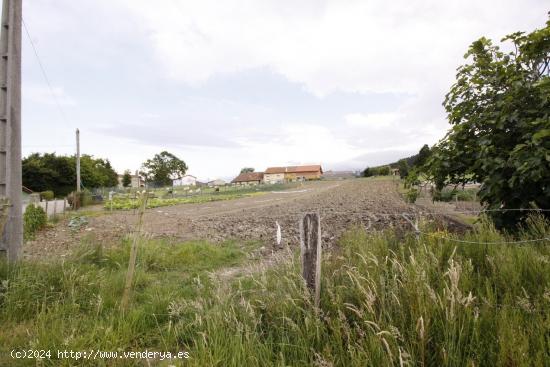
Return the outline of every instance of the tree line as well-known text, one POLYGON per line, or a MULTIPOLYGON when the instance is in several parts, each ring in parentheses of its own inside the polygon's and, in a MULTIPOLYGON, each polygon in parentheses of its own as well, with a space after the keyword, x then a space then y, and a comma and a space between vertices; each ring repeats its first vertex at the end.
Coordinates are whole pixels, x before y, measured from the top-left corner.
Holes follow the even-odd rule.
POLYGON ((398 169, 399 174, 401 178, 406 178, 408 175, 410 170, 414 168, 422 166, 427 160, 430 155, 430 148, 426 143, 418 153, 409 157, 401 159, 399 161, 385 165, 365 168, 362 172, 362 177, 382 176, 391 174, 391 169, 398 169))
MULTIPOLYGON (((65 196, 76 189, 76 156, 64 156, 53 153, 34 153, 22 159, 22 180, 24 186, 36 192, 49 191, 53 191, 56 197, 65 196)), ((118 175, 112 167, 109 159, 95 158, 90 155, 83 155, 80 160, 81 172, 81 180, 83 188, 112 187, 118 185, 118 175)))
MULTIPOLYGON (((56 197, 65 196, 76 190, 76 156, 57 155, 53 153, 34 153, 22 159, 22 177, 23 185, 29 189, 36 192, 52 191, 56 197)), ((188 168, 185 162, 167 151, 163 151, 143 163, 139 173, 148 184, 155 187, 171 185, 173 179, 182 177, 186 172, 188 168)), ((119 185, 118 175, 108 159, 96 158, 90 155, 82 155, 80 160, 82 189, 90 189, 102 187, 115 187, 119 185)), ((129 170, 125 170, 121 182, 124 187, 130 186, 132 177, 129 170)))

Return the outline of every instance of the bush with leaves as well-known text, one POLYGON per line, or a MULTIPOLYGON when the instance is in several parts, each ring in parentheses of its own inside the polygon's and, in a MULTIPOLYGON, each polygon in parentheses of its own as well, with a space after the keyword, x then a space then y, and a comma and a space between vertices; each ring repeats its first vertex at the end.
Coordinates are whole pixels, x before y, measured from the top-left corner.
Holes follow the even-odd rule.
POLYGON ((25 240, 34 239, 35 233, 39 230, 45 227, 47 223, 47 215, 43 209, 39 206, 33 204, 29 204, 26 208, 23 218, 24 224, 24 236, 25 240))
POLYGON ((400 178, 403 179, 407 177, 409 173, 409 165, 406 159, 402 159, 398 161, 398 166, 400 178))
POLYGON ((42 191, 40 194, 41 199, 46 201, 53 200, 54 198, 54 192, 50 190, 45 190, 47 191, 42 191))
MULTIPOLYGON (((463 185, 470 181, 481 183, 479 194, 480 201, 490 209, 550 208, 550 20, 545 27, 527 34, 517 31, 502 40, 511 43, 513 51, 503 52, 488 39, 482 38, 472 44, 465 56, 470 61, 458 69, 457 79, 443 103, 452 127, 447 134, 433 149, 425 165, 425 172, 439 190, 448 185, 463 185)), ((498 210, 489 212, 497 227, 514 227, 523 220, 527 212, 498 210)))
POLYGON ((125 170, 122 179, 122 186, 126 188, 131 186, 132 181, 132 177, 130 172, 129 170, 125 170))

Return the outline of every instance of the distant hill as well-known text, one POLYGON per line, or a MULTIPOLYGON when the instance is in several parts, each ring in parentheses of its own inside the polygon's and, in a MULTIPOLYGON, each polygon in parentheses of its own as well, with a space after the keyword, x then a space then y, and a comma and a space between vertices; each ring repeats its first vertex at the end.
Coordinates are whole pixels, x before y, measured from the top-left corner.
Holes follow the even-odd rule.
POLYGON ((413 168, 419 161, 423 162, 421 164, 427 160, 431 152, 429 147, 426 143, 420 150, 417 154, 412 155, 405 158, 398 159, 397 161, 388 164, 370 167, 368 168, 375 170, 388 166, 392 169, 399 168, 399 160, 405 159, 409 167, 413 168))
MULTIPOLYGON (((419 154, 416 154, 405 158, 402 158, 406 160, 409 167, 412 167, 416 162, 418 160, 419 154)), ((395 162, 388 164, 391 168, 398 168, 398 162, 400 159, 399 160, 395 162)))

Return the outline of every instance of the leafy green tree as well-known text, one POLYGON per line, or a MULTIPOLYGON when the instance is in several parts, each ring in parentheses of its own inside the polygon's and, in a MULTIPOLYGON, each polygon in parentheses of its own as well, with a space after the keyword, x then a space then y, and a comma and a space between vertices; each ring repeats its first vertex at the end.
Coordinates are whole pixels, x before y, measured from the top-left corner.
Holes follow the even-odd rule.
POLYGON ((131 181, 132 179, 131 174, 129 170, 125 170, 122 179, 122 184, 125 188, 130 186, 131 185, 131 181))
MULTIPOLYGON (((472 44, 465 56, 468 60, 467 64, 459 67, 456 81, 447 95, 444 102, 451 128, 443 139, 434 148, 425 166, 427 172, 439 190, 448 184, 459 185, 475 180, 481 184, 479 198, 489 209, 550 208, 550 20, 545 27, 527 34, 519 32, 507 36, 501 41, 511 43, 513 51, 503 52, 488 39, 482 38, 472 44)), ((497 227, 514 226, 525 216, 527 212, 498 210, 490 212, 497 227)))
POLYGON ((378 170, 377 175, 386 176, 390 174, 390 167, 388 166, 380 166, 382 167, 378 167, 378 170))
POLYGON ((407 162, 407 159, 402 159, 398 161, 398 166, 400 178, 404 179, 405 178, 408 176, 409 170, 409 166, 407 162))
MULTIPOLYGON (((34 191, 40 192, 47 191, 53 191, 57 197, 66 195, 75 190, 76 178, 76 158, 73 156, 58 156, 54 153, 46 153, 44 154, 34 153, 22 159, 22 173, 23 185, 34 191)), ((81 156, 81 177, 82 183, 86 188, 107 187, 112 187, 118 184, 118 174, 113 170, 109 161, 105 159, 96 159, 88 155, 81 156)))
POLYGON ((244 173, 250 173, 255 171, 255 169, 250 167, 244 167, 246 168, 242 168, 240 172, 241 174, 244 173))
POLYGON ((369 177, 373 176, 373 173, 371 168, 368 167, 363 170, 362 175, 364 177, 369 177))
POLYGON ((92 156, 86 155, 81 156, 81 178, 83 186, 87 188, 104 187, 114 187, 118 185, 118 175, 114 170, 108 160, 100 159, 94 159, 92 156))
POLYGON ((420 150, 414 162, 414 166, 421 166, 425 164, 429 157, 431 153, 429 146, 426 143, 420 150))
POLYGON ((156 186, 167 186, 172 184, 172 180, 180 178, 185 174, 188 168, 185 162, 174 155, 166 151, 163 151, 142 164, 142 170, 140 173, 145 177, 146 181, 156 186))

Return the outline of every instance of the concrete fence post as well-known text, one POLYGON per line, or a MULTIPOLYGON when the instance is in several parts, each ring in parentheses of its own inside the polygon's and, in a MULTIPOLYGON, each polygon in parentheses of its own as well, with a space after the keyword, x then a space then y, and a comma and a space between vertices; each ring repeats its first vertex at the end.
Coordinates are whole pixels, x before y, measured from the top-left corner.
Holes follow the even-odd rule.
POLYGON ((302 274, 307 287, 313 293, 315 307, 318 308, 320 303, 321 269, 321 262, 322 250, 320 217, 319 213, 309 213, 304 215, 299 224, 300 230, 300 244, 301 252, 302 274))
POLYGON ((29 203, 36 204, 38 204, 40 201, 40 194, 36 193, 31 193, 30 196, 29 203))

